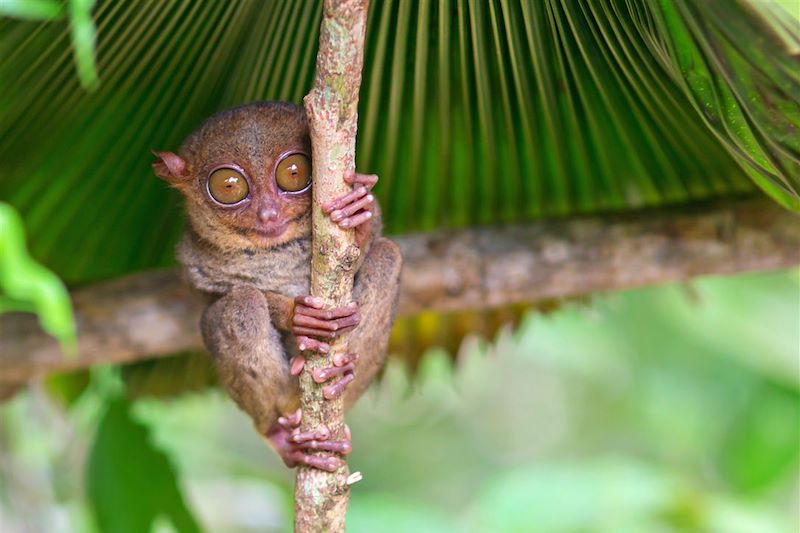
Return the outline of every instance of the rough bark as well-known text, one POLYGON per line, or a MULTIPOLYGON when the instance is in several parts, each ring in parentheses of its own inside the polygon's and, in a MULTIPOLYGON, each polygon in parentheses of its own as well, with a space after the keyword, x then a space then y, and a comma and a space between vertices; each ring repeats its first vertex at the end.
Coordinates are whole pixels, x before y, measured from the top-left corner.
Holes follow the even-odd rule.
MULTIPOLYGON (((500 227, 433 232, 392 238, 400 245, 404 257, 399 314, 406 317, 425 310, 442 311, 477 309, 681 281, 704 275, 780 269, 800 265, 800 218, 767 201, 750 199, 659 210, 645 210, 617 216, 591 216, 500 227)), ((182 351, 203 349, 197 324, 205 303, 182 285, 176 270, 146 272, 73 290, 72 295, 78 326, 78 356, 65 359, 54 340, 43 333, 33 315, 12 313, 0 316, 0 383, 18 383, 53 372, 84 368, 98 364, 121 363, 163 356, 182 351)))
MULTIPOLYGON (((361 83, 368 0, 325 0, 314 84, 304 101, 309 121, 312 149, 313 187, 313 241, 311 283, 312 295, 323 298, 327 306, 336 307, 348 304, 352 299, 353 278, 359 254, 353 231, 340 229, 321 210, 322 205, 349 192, 350 188, 342 179, 346 174, 354 172, 358 98, 361 83)), ((331 473, 307 467, 297 468, 295 491, 295 532, 343 532, 349 493, 347 482, 348 468, 344 459, 341 468, 331 473)), ((332 366, 329 356, 307 353, 305 369, 300 377, 301 405, 303 411, 302 428, 304 432, 325 425, 335 440, 344 439, 344 413, 342 397, 330 401, 323 398, 323 385, 315 383, 311 376, 312 369, 332 366)), ((332 342, 331 353, 347 350, 347 334, 332 342)))

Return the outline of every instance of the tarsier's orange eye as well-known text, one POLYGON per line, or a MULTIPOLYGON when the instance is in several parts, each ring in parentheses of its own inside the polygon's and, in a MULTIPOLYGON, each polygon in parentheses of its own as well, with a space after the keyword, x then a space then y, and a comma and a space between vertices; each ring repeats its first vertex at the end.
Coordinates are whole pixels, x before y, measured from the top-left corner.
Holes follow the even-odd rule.
POLYGON ((209 192, 214 199, 219 202, 228 205, 235 204, 246 198, 249 192, 249 186, 247 181, 244 176, 237 171, 231 168, 220 168, 212 173, 208 180, 208 188, 209 192))
POLYGON ((311 181, 311 165, 307 156, 303 154, 290 154, 279 162, 276 169, 276 181, 280 189, 287 192, 297 192, 307 188, 311 181))

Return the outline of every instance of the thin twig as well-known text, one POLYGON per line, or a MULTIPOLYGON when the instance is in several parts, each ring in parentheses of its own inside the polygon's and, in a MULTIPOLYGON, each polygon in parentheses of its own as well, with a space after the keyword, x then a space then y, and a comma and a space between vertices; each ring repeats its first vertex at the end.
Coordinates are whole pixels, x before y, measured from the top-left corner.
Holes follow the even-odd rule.
MULTIPOLYGON (((346 173, 354 171, 358 96, 361 80, 368 0, 325 0, 314 86, 304 100, 310 127, 313 157, 313 247, 311 285, 312 294, 324 299, 328 306, 341 306, 350 303, 356 264, 360 253, 352 231, 341 229, 323 214, 320 206, 348 192, 348 187, 343 180, 346 173)), ((344 531, 349 492, 347 464, 342 460, 342 467, 332 473, 301 466, 297 471, 295 494, 295 532, 344 531)), ((307 353, 307 362, 300 380, 304 431, 326 425, 335 440, 344 439, 343 403, 341 397, 325 401, 322 391, 323 387, 312 379, 311 370, 331 365, 328 357, 307 353)), ((330 353, 346 349, 346 335, 336 339, 330 353)))

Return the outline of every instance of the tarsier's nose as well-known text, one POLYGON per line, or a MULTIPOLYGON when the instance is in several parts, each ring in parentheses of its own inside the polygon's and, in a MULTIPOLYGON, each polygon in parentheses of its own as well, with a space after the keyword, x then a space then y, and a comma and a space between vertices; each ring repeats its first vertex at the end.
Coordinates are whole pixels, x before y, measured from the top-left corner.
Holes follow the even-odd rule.
POLYGON ((272 207, 261 207, 258 212, 258 217, 261 222, 264 223, 276 220, 277 219, 278 213, 276 209, 272 207))

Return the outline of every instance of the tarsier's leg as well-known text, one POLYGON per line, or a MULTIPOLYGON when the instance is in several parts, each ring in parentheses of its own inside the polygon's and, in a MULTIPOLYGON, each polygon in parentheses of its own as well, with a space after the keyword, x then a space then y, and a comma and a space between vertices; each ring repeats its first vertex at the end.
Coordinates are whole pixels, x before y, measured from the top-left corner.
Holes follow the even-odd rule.
POLYGON ((348 336, 348 352, 358 356, 354 381, 347 386, 344 399, 346 409, 352 406, 370 384, 381 367, 385 358, 392 325, 396 309, 402 260, 398 246, 388 239, 380 238, 373 243, 355 280, 354 297, 358 305, 361 321, 357 328, 348 336))
POLYGON ((262 293, 254 287, 243 286, 235 288, 209 306, 202 315, 201 329, 205 343, 215 360, 219 377, 232 398, 254 421, 260 432, 265 433, 281 413, 296 408, 293 392, 297 389, 290 374, 279 333, 272 325, 268 304, 262 293))
POLYGON ((279 333, 273 325, 267 300, 261 291, 253 287, 237 287, 208 307, 202 316, 201 325, 204 341, 214 357, 221 380, 230 395, 243 411, 249 414, 261 434, 267 437, 289 467, 301 463, 331 471, 338 467, 338 459, 307 455, 307 450, 315 449, 349 453, 349 442, 326 441, 329 436, 322 427, 313 435, 299 433, 299 413, 294 417, 281 417, 280 414, 295 411, 298 406, 297 380, 290 375, 289 367, 279 333))

